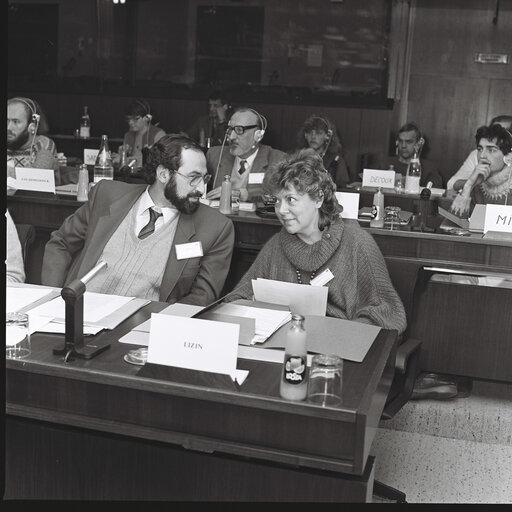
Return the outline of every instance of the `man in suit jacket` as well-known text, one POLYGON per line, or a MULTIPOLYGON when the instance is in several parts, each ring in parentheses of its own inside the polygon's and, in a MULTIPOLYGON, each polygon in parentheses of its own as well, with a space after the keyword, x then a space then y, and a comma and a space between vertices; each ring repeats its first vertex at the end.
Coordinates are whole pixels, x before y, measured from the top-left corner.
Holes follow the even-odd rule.
POLYGON ((173 303, 177 301, 190 304, 207 305, 219 297, 228 273, 234 244, 234 228, 231 220, 213 209, 198 202, 211 176, 207 173, 205 156, 198 144, 183 134, 170 134, 163 137, 149 150, 144 168, 149 186, 106 180, 102 180, 91 189, 88 201, 64 221, 59 230, 53 232, 45 250, 42 271, 42 284, 61 287, 76 278, 81 278, 101 261, 106 261, 107 267, 96 274, 87 284, 87 291, 145 298, 173 303))
POLYGON ((228 146, 227 151, 224 146, 217 146, 210 148, 207 154, 207 164, 208 170, 213 177, 213 188, 207 195, 207 199, 219 199, 221 184, 226 174, 230 176, 233 190, 240 190, 240 200, 245 201, 253 199, 262 194, 262 187, 263 175, 270 166, 286 158, 286 153, 266 145, 261 144, 267 125, 266 118, 253 109, 246 107, 240 107, 234 112, 229 121, 227 129, 227 138, 228 146))

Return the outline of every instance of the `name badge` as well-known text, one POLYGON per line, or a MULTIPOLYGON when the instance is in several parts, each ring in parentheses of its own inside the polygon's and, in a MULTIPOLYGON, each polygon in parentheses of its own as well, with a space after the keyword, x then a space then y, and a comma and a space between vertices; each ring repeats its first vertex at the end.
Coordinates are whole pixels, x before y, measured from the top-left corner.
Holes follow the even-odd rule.
POLYGON ((261 184, 263 181, 264 177, 264 173, 250 173, 248 179, 248 183, 251 184, 261 184))
POLYGON ((87 165, 94 165, 98 154, 100 150, 92 149, 84 149, 84 163, 87 165))
POLYGON ((330 270, 331 269, 326 269, 318 275, 312 280, 311 279, 310 285, 317 286, 323 286, 329 282, 334 278, 334 276, 330 270))
POLYGON ((201 240, 196 242, 176 245, 175 247, 176 251, 176 256, 178 260, 199 257, 203 257, 203 252, 201 240))

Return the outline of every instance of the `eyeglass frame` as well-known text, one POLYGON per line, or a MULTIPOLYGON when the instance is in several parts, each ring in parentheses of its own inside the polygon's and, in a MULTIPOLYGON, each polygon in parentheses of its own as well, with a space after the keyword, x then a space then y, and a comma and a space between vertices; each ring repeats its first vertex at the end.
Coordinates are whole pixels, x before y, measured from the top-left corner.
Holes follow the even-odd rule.
POLYGON ((195 188, 200 185, 201 180, 205 185, 209 183, 212 177, 211 174, 197 175, 193 177, 180 173, 176 170, 175 173, 183 177, 188 181, 189 185, 195 188))
POLYGON ((251 125, 236 125, 234 126, 228 125, 226 131, 226 132, 228 136, 229 136, 233 130, 238 135, 242 135, 244 134, 246 130, 254 128, 259 128, 259 124, 255 124, 251 125), (241 134, 240 132, 241 129, 241 134))

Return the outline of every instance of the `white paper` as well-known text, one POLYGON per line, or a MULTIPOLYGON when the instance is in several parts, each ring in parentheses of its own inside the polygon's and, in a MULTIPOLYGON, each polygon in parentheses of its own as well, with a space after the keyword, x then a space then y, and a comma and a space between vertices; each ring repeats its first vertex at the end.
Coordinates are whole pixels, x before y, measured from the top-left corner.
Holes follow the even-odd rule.
POLYGON ((255 318, 255 334, 252 343, 262 343, 276 331, 280 327, 286 323, 291 319, 291 313, 288 311, 275 310, 263 308, 253 307, 229 303, 223 304, 215 310, 215 313, 240 317, 251 318, 255 318))
POLYGON ((15 312, 37 301, 44 297, 53 293, 53 289, 26 286, 20 287, 16 287, 6 286, 6 312, 15 312))
POLYGON ((55 175, 53 169, 46 169, 17 167, 15 168, 16 178, 16 183, 17 189, 24 190, 55 193, 55 175))
POLYGON ((230 375, 235 374, 236 369, 239 325, 235 324, 198 319, 180 317, 153 313, 151 317, 151 326, 149 340, 147 361, 151 363, 230 375))
MULTIPOLYGON (((201 306, 186 304, 182 304, 177 302, 168 306, 159 313, 164 314, 185 317, 191 317, 195 314, 205 308, 201 306)), ((150 329, 151 319, 149 319, 135 327, 134 326, 134 330, 147 332, 149 333, 150 329)))
POLYGON ((252 284, 255 300, 275 304, 287 305, 292 313, 304 315, 308 314, 325 316, 326 312, 328 288, 301 284, 289 283, 280 281, 257 278, 256 280, 252 280, 252 284))
MULTIPOLYGON (((277 349, 270 348, 268 349, 259 347, 239 345, 238 350, 238 357, 244 359, 255 360, 269 362, 279 363, 283 363, 284 357, 284 349, 277 349)), ((311 367, 311 362, 314 354, 307 354, 307 365, 311 367)))
MULTIPOLYGON (((134 299, 134 297, 128 297, 90 292, 84 292, 84 313, 83 315, 84 323, 95 323, 100 321, 134 299)), ((65 320, 65 303, 63 297, 58 297, 31 310, 35 314, 41 316, 50 316, 60 320, 65 320)))
POLYGON ((343 206, 343 210, 341 214, 341 218, 358 219, 360 194, 351 192, 335 192, 335 194, 339 204, 343 206))

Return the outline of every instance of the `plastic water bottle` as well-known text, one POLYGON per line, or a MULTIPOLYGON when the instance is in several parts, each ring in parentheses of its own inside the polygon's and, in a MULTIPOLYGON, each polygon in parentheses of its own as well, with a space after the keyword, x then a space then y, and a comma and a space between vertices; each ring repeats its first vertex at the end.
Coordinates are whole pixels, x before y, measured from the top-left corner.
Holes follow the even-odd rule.
POLYGON ((232 186, 229 175, 225 175, 224 180, 221 185, 221 191, 219 205, 219 211, 224 214, 232 214, 232 203, 231 205, 232 197, 232 186))
POLYGON ((370 227, 379 228, 384 227, 384 196, 380 187, 379 187, 377 192, 374 194, 372 212, 372 217, 370 221, 370 227))
POLYGON ((88 169, 86 164, 82 164, 79 168, 78 176, 77 195, 77 201, 88 201, 89 181, 89 176, 88 169))
POLYGON ((90 125, 91 127, 90 117, 88 113, 88 107, 84 105, 84 112, 81 118, 80 125, 80 138, 90 138, 90 125))
POLYGON ((419 194, 420 192, 421 166, 419 158, 416 152, 415 152, 409 164, 405 181, 405 193, 414 194, 419 194))
POLYGON ((102 135, 100 147, 95 163, 94 168, 94 183, 98 183, 101 179, 108 179, 113 180, 114 176, 114 170, 112 162, 111 155, 109 148, 107 135, 102 135))
POLYGON ((292 314, 291 324, 288 330, 287 335, 283 365, 283 369, 280 386, 280 394, 282 398, 290 400, 299 401, 304 400, 307 395, 307 334, 304 325, 304 318, 302 315, 292 314))

